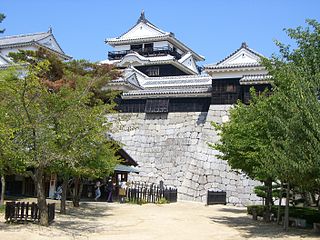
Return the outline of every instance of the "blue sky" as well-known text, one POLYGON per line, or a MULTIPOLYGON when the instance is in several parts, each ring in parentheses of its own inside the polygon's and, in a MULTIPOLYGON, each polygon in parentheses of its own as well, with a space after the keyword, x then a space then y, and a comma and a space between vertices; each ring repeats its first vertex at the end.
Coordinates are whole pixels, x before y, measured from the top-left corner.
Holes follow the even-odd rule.
POLYGON ((0 11, 8 17, 1 23, 0 28, 7 28, 3 36, 17 34, 47 31, 52 26, 54 34, 64 51, 78 60, 82 58, 94 61, 106 59, 107 51, 113 50, 104 43, 105 38, 117 37, 135 24, 143 8, 147 19, 163 30, 174 32, 177 38, 186 44, 195 51, 206 57, 206 61, 199 65, 217 62, 241 46, 241 42, 246 41, 250 48, 254 49, 268 57, 277 50, 272 40, 276 39, 286 43, 290 42, 282 28, 296 27, 300 25, 305 25, 305 18, 312 18, 320 21, 320 0, 267 0, 263 1, 255 0, 219 0, 160 0, 156 1, 148 0, 64 0, 0 0, 0 11))

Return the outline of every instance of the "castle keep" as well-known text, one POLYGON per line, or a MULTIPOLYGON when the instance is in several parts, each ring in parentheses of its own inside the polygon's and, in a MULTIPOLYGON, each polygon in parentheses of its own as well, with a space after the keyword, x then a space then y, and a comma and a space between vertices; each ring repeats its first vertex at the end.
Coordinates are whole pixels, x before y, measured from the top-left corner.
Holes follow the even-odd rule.
POLYGON ((165 185, 177 187, 179 200, 206 201, 207 190, 225 191, 227 195, 227 202, 237 205, 244 205, 256 203, 261 200, 253 192, 254 185, 260 184, 250 179, 244 174, 232 171, 226 161, 222 161, 215 155, 219 153, 209 147, 207 143, 216 143, 220 139, 210 122, 220 123, 228 121, 228 111, 238 99, 246 103, 250 100, 249 89, 253 86, 259 91, 269 87, 269 77, 265 69, 260 63, 261 55, 248 47, 246 43, 242 43, 240 48, 218 63, 207 65, 202 69, 197 65, 197 61, 203 61, 204 57, 195 52, 176 38, 173 33, 163 31, 148 21, 143 12, 136 24, 121 36, 105 40, 108 44, 114 47, 114 51, 108 53, 108 59, 100 63, 113 64, 123 71, 122 77, 112 81, 108 87, 115 89, 122 90, 119 106, 120 113, 108 116, 114 123, 112 137, 123 144, 123 148, 139 165, 140 174, 131 174, 131 180, 152 183, 163 181, 165 185))

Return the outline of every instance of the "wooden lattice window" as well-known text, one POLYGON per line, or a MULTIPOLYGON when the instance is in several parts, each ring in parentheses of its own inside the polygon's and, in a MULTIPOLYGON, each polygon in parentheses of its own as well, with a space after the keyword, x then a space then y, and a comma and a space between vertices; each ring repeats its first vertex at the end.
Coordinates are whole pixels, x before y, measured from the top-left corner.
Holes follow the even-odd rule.
POLYGON ((226 85, 226 92, 231 93, 236 93, 237 91, 236 85, 234 84, 230 84, 226 85))
POLYGON ((151 67, 146 70, 148 76, 159 76, 159 67, 151 67))
POLYGON ((169 99, 148 99, 146 102, 145 112, 148 113, 164 113, 168 112, 169 103, 169 99))

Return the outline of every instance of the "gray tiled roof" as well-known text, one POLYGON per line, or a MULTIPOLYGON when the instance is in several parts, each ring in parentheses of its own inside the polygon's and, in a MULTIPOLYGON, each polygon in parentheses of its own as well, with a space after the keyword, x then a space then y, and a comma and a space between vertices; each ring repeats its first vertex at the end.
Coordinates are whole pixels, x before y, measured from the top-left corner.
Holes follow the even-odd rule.
POLYGON ((236 64, 220 65, 208 65, 204 67, 207 69, 224 69, 237 68, 254 67, 261 67, 263 66, 259 63, 244 63, 240 64, 236 64))
POLYGON ((261 54, 248 47, 247 43, 245 42, 243 42, 240 47, 241 48, 239 48, 228 56, 221 60, 217 63, 215 64, 218 65, 223 62, 229 58, 234 55, 242 49, 243 49, 243 48, 247 50, 253 54, 259 57, 259 58, 264 57, 261 54))
POLYGON ((172 80, 156 81, 152 80, 145 83, 144 86, 147 87, 154 86, 166 88, 168 85, 177 85, 183 87, 185 87, 189 85, 194 86, 207 85, 211 86, 211 78, 193 78, 195 79, 190 79, 172 80))
POLYGON ((139 173, 139 170, 131 166, 129 166, 121 164, 117 164, 114 169, 114 171, 124 172, 128 172, 139 173))
POLYGON ((40 33, 24 34, 20 35, 16 35, 10 36, 0 37, 0 46, 5 45, 10 45, 27 43, 29 42, 36 41, 36 42, 41 40, 51 35, 51 33, 49 32, 42 32, 40 33))
POLYGON ((190 88, 172 89, 164 89, 158 90, 160 89, 144 90, 136 90, 125 93, 123 93, 123 96, 128 96, 147 95, 151 95, 176 94, 195 94, 206 93, 210 93, 210 87, 204 87, 202 88, 190 88))
POLYGON ((268 74, 257 74, 253 75, 244 75, 240 80, 240 84, 243 85, 257 84, 258 83, 263 84, 267 84, 271 82, 272 76, 268 74))

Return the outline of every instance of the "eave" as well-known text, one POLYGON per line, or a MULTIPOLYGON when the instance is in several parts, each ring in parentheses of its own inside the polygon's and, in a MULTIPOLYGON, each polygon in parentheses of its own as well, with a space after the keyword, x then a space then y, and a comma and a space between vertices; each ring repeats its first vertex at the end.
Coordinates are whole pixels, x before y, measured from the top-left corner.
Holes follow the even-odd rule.
POLYGON ((46 46, 41 44, 36 41, 28 41, 30 42, 18 43, 14 44, 10 44, 0 45, 0 49, 15 48, 23 47, 28 46, 36 45, 37 46, 45 49, 57 55, 63 59, 65 60, 69 60, 73 58, 72 57, 58 51, 52 49, 46 46))
POLYGON ((204 57, 198 54, 191 49, 189 48, 180 41, 174 37, 173 37, 171 33, 167 33, 167 34, 157 36, 147 37, 136 38, 126 39, 121 39, 113 38, 105 40, 105 44, 106 43, 112 46, 112 47, 120 45, 138 43, 142 43, 160 41, 167 41, 171 43, 179 48, 186 53, 191 52, 194 57, 195 61, 204 61, 205 59, 204 57))
POLYGON ((266 70, 266 69, 263 65, 259 64, 245 64, 241 65, 233 65, 215 66, 206 66, 204 67, 204 71, 212 73, 224 72, 228 72, 245 71, 249 71, 253 70, 257 71, 262 70, 266 70))
POLYGON ((148 90, 132 91, 125 93, 122 94, 122 98, 125 99, 137 99, 166 98, 187 97, 185 98, 198 97, 211 97, 211 88, 209 87, 207 88, 197 88, 199 89, 191 88, 178 89, 152 90, 148 90))

